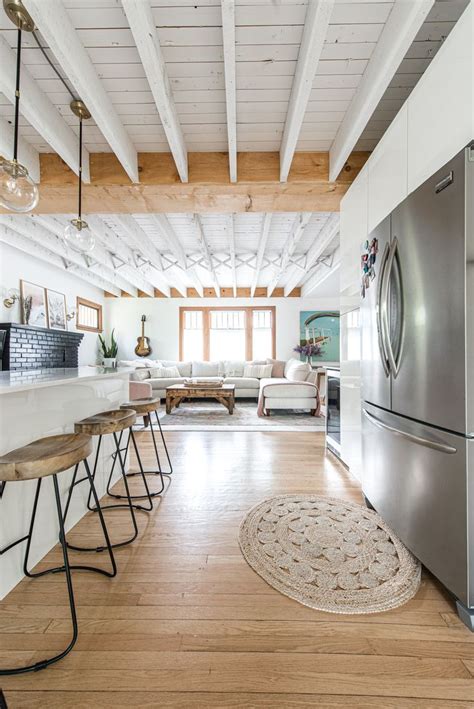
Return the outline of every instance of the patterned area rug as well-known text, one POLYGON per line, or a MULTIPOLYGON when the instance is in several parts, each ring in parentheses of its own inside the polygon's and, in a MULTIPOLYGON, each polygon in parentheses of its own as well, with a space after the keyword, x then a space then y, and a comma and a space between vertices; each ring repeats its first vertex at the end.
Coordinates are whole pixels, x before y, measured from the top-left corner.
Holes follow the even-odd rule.
POLYGON ((378 514, 360 505, 333 498, 304 494, 278 496, 262 502, 250 510, 241 525, 239 539, 242 552, 250 566, 273 588, 309 607, 328 612, 346 614, 361 614, 381 612, 401 606, 415 595, 419 587, 421 575, 421 565, 387 526, 378 514))
POLYGON ((262 418, 257 415, 257 401, 237 399, 234 412, 231 416, 224 406, 214 401, 183 401, 178 408, 173 410, 169 415, 160 413, 160 421, 163 427, 174 430, 217 430, 236 431, 240 430, 249 431, 325 431, 325 419, 311 416, 308 412, 299 412, 295 410, 272 412, 271 416, 262 418))

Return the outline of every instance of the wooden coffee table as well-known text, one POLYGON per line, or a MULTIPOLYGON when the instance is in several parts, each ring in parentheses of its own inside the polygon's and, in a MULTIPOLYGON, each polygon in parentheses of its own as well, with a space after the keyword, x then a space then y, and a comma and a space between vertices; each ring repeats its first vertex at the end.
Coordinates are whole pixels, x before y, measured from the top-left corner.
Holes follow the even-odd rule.
POLYGON ((166 387, 166 413, 170 415, 173 408, 178 408, 182 400, 187 398, 194 399, 199 398, 212 399, 216 400, 227 408, 230 415, 233 414, 235 403, 235 385, 231 384, 225 384, 219 387, 215 387, 211 388, 207 387, 189 387, 182 384, 179 384, 166 387))

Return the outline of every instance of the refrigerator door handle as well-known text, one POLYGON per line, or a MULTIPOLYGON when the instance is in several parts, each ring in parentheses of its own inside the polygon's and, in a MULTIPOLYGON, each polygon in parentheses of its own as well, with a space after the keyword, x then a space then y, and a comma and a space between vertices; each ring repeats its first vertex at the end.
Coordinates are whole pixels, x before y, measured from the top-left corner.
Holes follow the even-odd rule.
POLYGON ((398 429, 385 423, 365 409, 362 409, 365 417, 376 426, 382 429, 393 433, 420 445, 448 454, 453 454, 457 453, 457 449, 452 446, 406 432, 398 429))
POLYGON ((377 288, 376 309, 376 320, 378 344, 383 367, 386 377, 390 376, 389 362, 386 348, 384 340, 384 331, 382 321, 383 286, 385 277, 387 261, 390 249, 389 244, 386 244, 382 257, 380 275, 377 288))
POLYGON ((381 297, 381 316, 383 339, 386 350, 389 367, 395 379, 399 373, 401 358, 401 345, 397 357, 395 357, 390 336, 389 314, 389 292, 390 280, 398 249, 398 241, 395 236, 390 247, 383 279, 382 278, 381 297))

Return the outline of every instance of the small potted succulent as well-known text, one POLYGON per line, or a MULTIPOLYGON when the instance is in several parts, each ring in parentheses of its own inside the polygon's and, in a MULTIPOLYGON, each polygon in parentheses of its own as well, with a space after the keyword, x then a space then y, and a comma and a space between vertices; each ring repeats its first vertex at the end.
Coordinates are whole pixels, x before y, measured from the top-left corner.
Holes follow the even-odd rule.
POLYGON ((293 351, 297 352, 304 357, 305 357, 307 362, 311 364, 311 357, 321 354, 321 348, 319 344, 309 343, 301 344, 295 347, 293 351))
POLYGON ((118 345, 116 340, 114 336, 114 330, 112 330, 110 341, 110 345, 107 345, 106 339, 99 334, 99 339, 103 357, 103 365, 106 367, 116 367, 116 360, 118 349, 118 345))

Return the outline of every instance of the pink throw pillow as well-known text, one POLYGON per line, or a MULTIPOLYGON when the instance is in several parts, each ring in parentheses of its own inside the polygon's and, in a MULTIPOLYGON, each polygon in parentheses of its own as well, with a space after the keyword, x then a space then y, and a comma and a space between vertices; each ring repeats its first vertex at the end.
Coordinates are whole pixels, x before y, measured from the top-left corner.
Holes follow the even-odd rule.
POLYGON ((284 378, 284 371, 286 362, 268 358, 266 360, 266 364, 273 364, 272 374, 272 378, 284 378))

